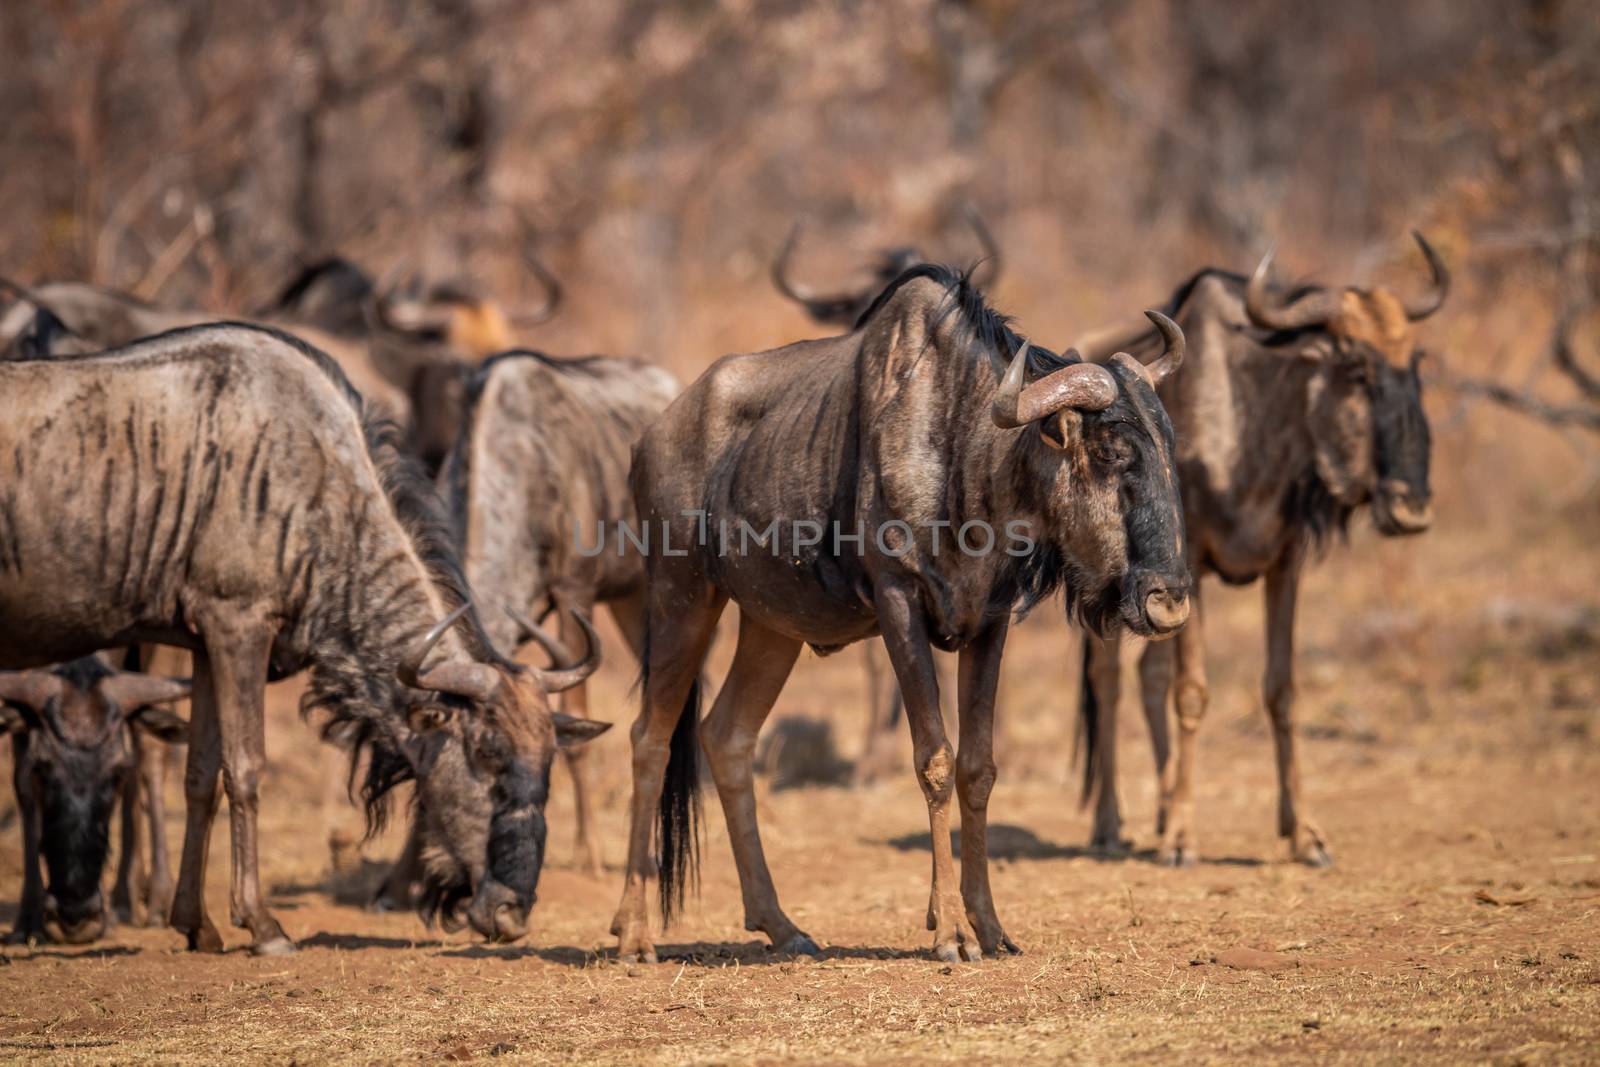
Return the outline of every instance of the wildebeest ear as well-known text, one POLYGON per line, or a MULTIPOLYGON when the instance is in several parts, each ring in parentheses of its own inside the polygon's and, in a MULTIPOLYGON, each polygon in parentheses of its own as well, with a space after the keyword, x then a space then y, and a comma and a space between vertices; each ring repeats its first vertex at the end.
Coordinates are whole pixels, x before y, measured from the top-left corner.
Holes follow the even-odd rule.
POLYGON ((1076 410, 1066 409, 1053 416, 1039 421, 1038 426, 1041 439, 1051 448, 1058 451, 1068 451, 1077 439, 1082 427, 1082 415, 1076 410))
POLYGON ((571 716, 557 711, 553 716, 558 745, 562 749, 573 749, 599 736, 611 728, 612 723, 571 716))
POLYGON ((0 704, 0 735, 12 733, 22 733, 32 728, 30 717, 17 707, 10 704, 0 704))
POLYGON ((167 709, 150 705, 146 705, 137 709, 130 717, 130 722, 155 738, 166 743, 182 743, 188 740, 189 722, 167 709))
POLYGON ((408 727, 415 733, 424 733, 441 728, 454 717, 454 710, 443 705, 430 703, 410 709, 407 718, 408 727))

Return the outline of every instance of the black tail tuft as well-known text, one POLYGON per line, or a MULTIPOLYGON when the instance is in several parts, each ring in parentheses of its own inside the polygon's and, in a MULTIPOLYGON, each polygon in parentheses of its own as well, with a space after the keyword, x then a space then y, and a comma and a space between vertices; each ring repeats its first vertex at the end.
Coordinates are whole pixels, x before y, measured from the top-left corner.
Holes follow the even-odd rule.
POLYGON ((664 926, 670 923, 675 912, 681 910, 687 886, 698 883, 698 845, 700 812, 698 724, 700 716, 701 682, 697 678, 688 694, 671 738, 670 753, 659 803, 658 841, 659 901, 664 926))
POLYGON ((1080 808, 1086 808, 1098 787, 1098 750, 1100 743, 1098 717, 1098 706, 1091 674, 1092 637, 1085 634, 1082 644, 1082 660, 1078 714, 1078 726, 1075 740, 1074 759, 1083 758, 1083 775, 1080 808))

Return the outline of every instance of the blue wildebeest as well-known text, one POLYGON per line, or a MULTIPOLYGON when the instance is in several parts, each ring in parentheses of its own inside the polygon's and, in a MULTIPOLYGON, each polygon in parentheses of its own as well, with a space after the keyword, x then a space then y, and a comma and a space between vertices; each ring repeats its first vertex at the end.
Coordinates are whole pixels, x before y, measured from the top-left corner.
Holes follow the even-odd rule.
MULTIPOLYGON (((269 677, 309 670, 303 710, 327 712, 327 729, 369 757, 364 792, 370 819, 380 819, 388 790, 410 777, 433 810, 476 809, 482 798, 461 776, 490 779, 490 811, 479 833, 452 838, 447 819, 430 828, 424 908, 465 917, 487 938, 508 939, 524 934, 542 860, 547 772, 556 749, 570 733, 566 719, 551 714, 546 695, 582 681, 599 662, 593 645, 581 664, 558 670, 518 667, 497 655, 476 621, 435 493, 398 446, 392 427, 365 414, 361 398, 326 355, 287 335, 237 323, 181 329, 99 355, 0 364, 0 391, 12 407, 0 430, 8 477, 0 487, 0 666, 21 668, 74 658, 92 649, 150 640, 192 650, 194 675, 186 789, 188 819, 172 921, 195 949, 221 949, 202 894, 210 825, 217 809, 219 772, 228 796, 232 834, 231 920, 250 931, 256 953, 287 951, 293 946, 262 899, 257 866, 256 807, 263 757, 264 687, 269 677)), ((565 663, 573 658, 554 637, 543 641, 565 663)))
MULTIPOLYGON (((142 806, 148 815, 154 882, 169 878, 159 792, 160 778, 150 781, 150 767, 160 768, 156 742, 181 741, 187 730, 185 722, 160 706, 187 697, 189 682, 116 669, 96 654, 68 662, 24 671, 0 671, 0 732, 12 736, 13 780, 23 834, 23 891, 16 922, 6 941, 14 943, 50 938, 77 945, 102 936, 110 918, 101 889, 114 805, 121 801, 121 855, 112 905, 124 920, 132 920, 142 860, 137 819, 142 806)), ((163 897, 160 885, 151 886, 154 900, 163 897)))
POLYGON ((963 278, 946 268, 924 265, 908 271, 881 293, 850 334, 717 361, 668 408, 635 447, 632 484, 642 530, 656 537, 649 550, 642 709, 632 731, 634 783, 626 881, 613 926, 623 959, 654 960, 644 885, 656 870, 664 919, 678 906, 694 861, 697 735, 716 781, 739 870, 747 929, 763 931, 780 951, 814 953, 817 946, 780 908, 759 840, 751 766, 759 729, 805 644, 824 653, 881 633, 906 701, 918 778, 929 812, 934 871, 927 916, 937 957, 953 960, 1015 950, 995 913, 987 874, 986 811, 996 772, 992 756, 993 705, 1005 638, 1013 611, 1061 588, 1075 614, 1100 631, 1124 624, 1141 633, 1170 632, 1186 618, 1188 578, 1169 424, 1153 389, 1181 360, 1182 334, 1156 315, 1171 349, 1148 369, 1123 356, 1102 367, 1028 346, 963 278), (730 599, 741 609, 734 665, 701 729, 698 710, 699 676, 717 621, 730 599), (959 756, 944 735, 932 647, 960 651, 959 756), (962 876, 957 887, 949 828, 952 789, 962 808, 962 876))
MULTIPOLYGON (((532 621, 561 603, 587 616, 595 604, 604 602, 637 657, 642 640, 644 571, 642 555, 627 542, 617 540, 618 525, 636 522, 628 480, 633 444, 679 390, 681 384, 667 371, 636 359, 599 356, 563 360, 520 349, 493 357, 473 374, 466 390, 461 431, 439 477, 451 510, 465 573, 484 610, 484 626, 496 647, 509 657, 535 628, 532 621)), ((579 862, 594 877, 601 872, 600 850, 593 819, 592 786, 582 747, 562 752, 575 784, 579 862)), ((418 835, 414 832, 378 898, 379 907, 393 907, 407 899, 418 874, 418 835)), ((589 717, 585 684, 562 693, 561 711, 581 720, 589 717)), ((578 638, 569 611, 561 635, 565 641, 578 638)))
MULTIPOLYGON (((1161 859, 1174 865, 1194 862, 1198 849, 1192 797, 1197 733, 1207 702, 1199 579, 1208 572, 1233 585, 1264 579, 1267 663, 1263 687, 1273 733, 1279 781, 1279 829, 1297 860, 1318 867, 1330 863, 1325 834, 1306 813, 1294 740, 1293 634, 1299 577, 1308 555, 1331 534, 1342 533, 1358 508, 1370 506, 1376 528, 1384 535, 1417 535, 1430 526, 1429 430, 1422 404, 1416 324, 1438 310, 1448 290, 1448 272, 1420 233, 1415 237, 1432 275, 1427 293, 1409 299, 1383 288, 1301 286, 1285 292, 1267 284, 1268 255, 1249 279, 1209 268, 1180 287, 1167 308, 1190 340, 1189 367, 1161 393, 1178 433, 1178 460, 1193 577, 1193 618, 1175 641, 1145 649, 1140 666, 1143 703, 1163 781, 1159 823, 1161 859), (1177 760, 1169 759, 1167 708, 1176 669, 1177 760)), ((1098 794, 1092 843, 1116 851, 1125 850, 1115 783, 1115 718, 1119 693, 1117 641, 1087 638, 1080 715, 1087 753, 1083 798, 1098 794)), ((1157 337, 1135 326, 1105 330, 1085 351, 1154 350, 1157 337)))

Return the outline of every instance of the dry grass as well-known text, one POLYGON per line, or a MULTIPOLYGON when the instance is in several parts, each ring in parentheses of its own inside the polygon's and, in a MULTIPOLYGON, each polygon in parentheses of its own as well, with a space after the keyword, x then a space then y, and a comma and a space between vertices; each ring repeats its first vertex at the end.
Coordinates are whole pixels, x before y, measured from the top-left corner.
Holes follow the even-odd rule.
MULTIPOLYGON (((651 1063, 1224 1060, 1255 1054, 1316 1060, 1556 1063, 1593 1061, 1600 1048, 1600 764, 1595 754, 1600 686, 1595 559, 1570 526, 1521 531, 1512 557, 1481 527, 1450 521, 1423 542, 1385 543, 1363 533, 1315 572, 1305 599, 1301 714, 1314 812, 1332 836, 1338 866, 1319 873, 1288 865, 1274 837, 1270 747, 1254 688, 1260 665, 1256 593, 1220 590, 1211 599, 1215 697, 1203 744, 1203 865, 1185 872, 1082 855, 1088 819, 1075 808, 1070 755, 1077 638, 1046 611, 1019 630, 1003 688, 1002 781, 994 799, 997 898, 1011 934, 1028 950, 1023 958, 949 969, 926 959, 927 836, 920 797, 908 776, 860 793, 831 787, 770 791, 761 802, 769 854, 789 912, 828 948, 820 962, 775 961, 742 926, 734 870, 713 802, 700 901, 668 935, 659 967, 621 967, 606 960, 617 875, 597 884, 571 870, 567 790, 557 783, 554 845, 530 944, 500 951, 426 931, 410 916, 370 915, 342 902, 359 886, 329 881, 317 776, 332 772, 283 695, 274 702, 273 767, 265 804, 266 877, 284 922, 304 947, 290 960, 187 956, 169 931, 124 930, 95 950, 10 950, 0 972, 0 1055, 90 1061, 380 1061, 507 1056, 520 1061, 651 1063)), ((856 658, 804 661, 778 712, 821 716, 852 755, 860 728, 856 658)), ((1124 791, 1132 827, 1149 846, 1153 804, 1140 725, 1124 720, 1124 791)), ((603 739, 607 858, 620 861, 626 764, 624 730, 603 739)), ((628 716, 625 670, 607 667, 597 705, 628 716)), ((0 893, 16 899, 16 855, 0 855, 0 893)), ((212 906, 226 915, 225 861, 213 864, 212 906)), ((397 848, 392 836, 370 850, 381 858, 397 848)), ((222 819, 212 856, 227 856, 222 819)))

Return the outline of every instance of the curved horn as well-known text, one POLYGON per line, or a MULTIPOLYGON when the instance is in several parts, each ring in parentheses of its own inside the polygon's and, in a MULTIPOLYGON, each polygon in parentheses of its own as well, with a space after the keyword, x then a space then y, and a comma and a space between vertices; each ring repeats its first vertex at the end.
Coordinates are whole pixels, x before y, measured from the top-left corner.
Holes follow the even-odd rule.
POLYGON ((395 289, 400 281, 410 270, 409 261, 402 259, 393 264, 383 275, 377 284, 373 285, 361 302, 363 317, 369 330, 375 332, 404 329, 391 323, 385 310, 385 305, 389 296, 395 289))
POLYGON ((521 613, 508 608, 508 612, 524 630, 526 637, 539 643, 559 669, 529 668, 547 693, 558 693, 582 683, 597 670, 600 663, 599 638, 586 614, 575 607, 567 606, 567 610, 583 630, 585 638, 585 650, 583 660, 573 663, 575 658, 562 642, 544 631, 521 613))
POLYGON ((796 220, 792 225, 771 265, 771 276, 774 286, 784 295, 794 301, 809 306, 811 302, 817 298, 809 288, 792 283, 788 276, 788 265, 802 227, 802 221, 796 220))
POLYGON ((1263 328, 1277 330, 1297 330, 1322 325, 1336 316, 1340 306, 1340 294, 1336 291, 1317 288, 1290 305, 1278 306, 1272 303, 1266 288, 1266 280, 1274 250, 1269 248, 1249 280, 1245 300, 1247 314, 1255 324, 1263 328))
POLYGON ((1409 322, 1417 322, 1427 318, 1439 309, 1448 294, 1450 283, 1449 272, 1442 260, 1420 231, 1413 230, 1412 235, 1426 259, 1431 275, 1431 284, 1428 292, 1420 297, 1402 301, 1409 322))
POLYGON ((1154 387, 1158 387, 1169 376, 1181 367, 1186 351, 1186 340, 1183 332, 1176 322, 1161 312, 1152 309, 1145 312, 1146 317, 1154 324, 1164 343, 1164 355, 1145 366, 1154 387))
POLYGON ((482 703, 494 700, 501 682, 501 672, 489 664, 473 661, 450 660, 424 672, 420 668, 433 647, 442 637, 471 608, 469 602, 459 606, 424 635, 397 667, 397 675, 402 683, 413 688, 449 693, 482 703))
POLYGON ((42 710, 52 698, 60 697, 62 681, 50 672, 39 670, 0 671, 0 702, 14 703, 35 711, 42 710))
POLYGON ((1023 339, 1004 376, 991 404, 991 417, 996 425, 1004 429, 1017 428, 1067 408, 1089 411, 1105 410, 1115 399, 1117 390, 1116 379, 1101 365, 1078 362, 1054 371, 1037 381, 1025 386, 1026 356, 1031 344, 1023 339))
POLYGON ((108 700, 129 715, 143 707, 184 699, 190 695, 191 685, 188 679, 171 678, 135 672, 119 672, 101 681, 99 689, 108 700))
POLYGON ((994 284, 1000 275, 1002 262, 1000 248, 975 205, 968 201, 965 207, 965 213, 970 224, 984 250, 984 257, 974 270, 971 279, 972 284, 980 288, 986 289, 994 284))
POLYGON ((534 251, 533 227, 523 218, 522 225, 524 237, 521 256, 525 266, 545 290, 545 302, 532 311, 522 311, 510 316, 511 323, 519 327, 527 327, 544 323, 553 317, 560 305, 564 295, 563 288, 556 278, 545 266, 534 251))

